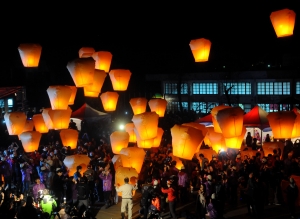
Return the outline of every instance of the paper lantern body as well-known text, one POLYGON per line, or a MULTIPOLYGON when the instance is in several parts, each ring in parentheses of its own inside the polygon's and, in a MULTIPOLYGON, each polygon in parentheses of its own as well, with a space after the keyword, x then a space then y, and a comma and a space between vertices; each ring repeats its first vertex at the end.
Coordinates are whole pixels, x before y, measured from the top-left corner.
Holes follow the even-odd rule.
POLYGON ((77 130, 71 129, 64 129, 60 131, 60 136, 62 143, 63 146, 70 146, 72 150, 77 148, 77 145, 79 133, 77 130))
POLYGON ((113 90, 116 91, 123 91, 127 90, 127 89, 131 75, 131 73, 129 70, 121 69, 114 69, 116 70, 111 70, 109 73, 110 78, 113 86, 113 90))
POLYGON ((100 93, 106 77, 108 75, 102 70, 95 70, 94 75, 94 80, 92 84, 90 85, 85 86, 85 89, 90 92, 96 92, 100 93))
POLYGON ((129 134, 127 132, 121 131, 115 131, 110 135, 110 139, 112 150, 114 154, 119 154, 121 150, 121 149, 126 148, 128 147, 129 139, 129 134))
POLYGON ((117 104, 119 96, 120 95, 116 92, 105 92, 100 95, 100 97, 103 107, 105 111, 115 111, 116 109, 117 104))
POLYGON ((66 110, 68 107, 69 101, 71 97, 72 93, 72 91, 70 87, 66 86, 49 86, 49 89, 48 87, 47 91, 51 104, 51 108, 54 110, 66 110))
POLYGON ((197 149, 200 143, 203 141, 204 137, 201 131, 192 127, 180 125, 174 125, 171 129, 172 140, 173 150, 173 155, 184 159, 191 160, 196 152, 197 149))
POLYGON ((145 112, 146 111, 147 103, 147 99, 145 98, 131 98, 129 102, 132 108, 134 115, 140 114, 145 112))
POLYGON ((45 108, 44 110, 43 108, 42 115, 43 119, 47 128, 50 129, 54 129, 54 126, 49 114, 50 111, 54 111, 50 108, 45 108))
POLYGON ((88 91, 86 87, 84 87, 84 96, 87 97, 98 97, 100 93, 101 92, 98 92, 88 91))
POLYGON ((5 113, 4 117, 6 125, 9 135, 18 135, 22 133, 25 126, 26 120, 27 120, 26 116, 24 112, 12 112, 8 113, 9 112, 5 113))
POLYGON ((208 133, 207 132, 207 137, 208 139, 211 144, 212 149, 215 151, 225 150, 226 148, 225 144, 225 140, 222 134, 220 133, 215 132, 213 127, 207 127, 208 133))
POLYGON ((293 130, 292 133, 291 138, 299 138, 300 136, 300 114, 298 113, 296 113, 296 118, 294 124, 293 130))
POLYGON ((135 147, 127 147, 129 148, 124 148, 120 151, 120 155, 124 155, 128 157, 126 160, 122 158, 123 166, 126 167, 130 167, 135 168, 138 173, 140 173, 144 160, 145 155, 145 151, 141 148, 135 147))
POLYGON ((35 152, 33 151, 38 150, 41 137, 41 133, 40 133, 36 131, 28 131, 20 134, 20 139, 24 148, 25 152, 29 153, 30 152, 35 152))
POLYGON ((180 170, 182 166, 184 166, 182 161, 177 157, 175 156, 170 156, 172 157, 172 161, 176 161, 176 163, 175 167, 180 170))
POLYGON ((164 117, 164 116, 166 109, 167 105, 167 101, 164 99, 151 99, 148 103, 149 106, 152 112, 154 111, 155 112, 160 116, 158 117, 164 117))
POLYGON ((110 67, 112 58, 112 54, 110 52, 106 51, 97 51, 99 52, 95 52, 92 56, 96 63, 95 64, 95 69, 97 69, 102 70, 106 72, 109 72, 110 67))
POLYGON ((19 53, 23 63, 24 67, 38 67, 41 54, 42 47, 40 45, 36 44, 20 44, 20 46, 18 48, 19 53))
POLYGON ((74 103, 77 91, 77 90, 76 86, 68 86, 71 90, 72 91, 69 101, 68 105, 73 105, 74 103))
POLYGON ((33 115, 32 119, 34 124, 35 130, 41 133, 47 133, 49 130, 45 123, 44 119, 43 118, 42 114, 37 114, 33 115))
POLYGON ((125 130, 129 135, 129 142, 134 143, 138 140, 136 140, 136 135, 134 131, 134 123, 127 123, 125 126, 125 130))
POLYGON ((159 147, 161 143, 162 137, 164 133, 164 130, 162 128, 158 127, 157 132, 157 136, 154 138, 152 147, 159 147))
POLYGON ((271 13, 270 18, 274 29, 278 38, 280 37, 284 37, 293 35, 294 27, 295 23, 295 19, 296 15, 294 11, 288 9, 284 9, 282 10, 276 11, 271 13))
POLYGON ((141 140, 154 139, 157 135, 158 124, 159 116, 154 112, 146 112, 144 113, 143 113, 136 115, 133 116, 132 120, 141 140))
POLYGON ((246 128, 244 127, 243 126, 242 133, 240 136, 229 138, 223 138, 225 139, 225 143, 227 147, 227 148, 236 149, 240 149, 244 139, 244 137, 246 133, 246 128))
POLYGON ((34 127, 34 125, 33 120, 26 120, 25 125, 23 131, 24 132, 29 131, 33 131, 34 127))
MULTIPOLYGON (((186 126, 192 127, 200 131, 201 132, 201 136, 203 139, 204 140, 206 135, 207 135, 208 130, 207 129, 204 125, 198 123, 192 122, 188 123, 184 123, 181 125, 186 126)), ((199 150, 201 146, 203 141, 201 141, 196 150, 197 151, 199 150)))
MULTIPOLYGON (((120 167, 116 170, 115 179, 115 184, 119 186, 123 185, 125 184, 124 179, 126 177, 130 178, 129 179, 129 184, 130 184, 134 186, 137 179, 138 179, 138 175, 137 171, 133 168, 124 167, 120 167)), ((118 196, 122 196, 122 193, 120 192, 119 191, 118 196)), ((135 191, 133 191, 133 196, 135 195, 135 191)))
POLYGON ((121 156, 116 154, 116 155, 113 156, 112 161, 114 165, 115 170, 116 170, 120 167, 123 167, 123 162, 122 164, 121 156))
POLYGON ((68 129, 71 115, 72 111, 69 107, 67 110, 52 110, 48 112, 49 115, 53 125, 53 129, 68 129))
POLYGON ((201 149, 200 151, 195 154, 200 163, 202 162, 200 158, 199 157, 200 154, 203 154, 205 158, 206 158, 210 161, 211 161, 213 156, 217 156, 218 155, 216 151, 211 149, 201 149))
POLYGON ((216 118, 218 111, 223 110, 221 109, 232 108, 229 106, 222 105, 214 107, 211 111, 212 119, 212 120, 215 132, 220 133, 222 133, 222 131, 220 127, 216 118))
POLYGON ((242 134, 243 126, 243 121, 244 111, 239 107, 233 107, 231 108, 223 109, 219 111, 218 112, 216 118, 221 130, 224 137, 225 138, 231 138, 239 136, 242 134))
POLYGON ((92 84, 94 79, 95 63, 96 62, 92 59, 94 58, 79 58, 72 61, 67 64, 67 68, 70 73, 73 80, 77 88, 78 87, 84 87, 84 86, 92 84))
POLYGON ((194 58, 196 62, 204 62, 208 61, 211 46, 211 42, 209 40, 202 38, 194 40, 192 40, 190 42, 190 47, 193 54, 194 58))
POLYGON ((82 173, 83 173, 87 170, 87 166, 90 162, 90 158, 86 155, 85 155, 75 154, 77 155, 72 155, 66 156, 64 160, 63 161, 64 164, 67 168, 69 172, 68 173, 69 176, 73 176, 76 171, 76 167, 79 166, 83 167, 82 168, 82 173))
POLYGON ((86 57, 91 57, 95 52, 94 48, 90 47, 82 47, 79 51, 79 58, 86 57))
POLYGON ((153 146, 154 138, 144 140, 143 141, 140 137, 135 127, 134 129, 134 133, 135 131, 137 141, 137 145, 139 148, 143 148, 148 149, 152 147, 153 146))
POLYGON ((280 139, 291 138, 292 132, 294 127, 294 123, 296 119, 296 114, 292 111, 281 111, 279 112, 270 112, 267 116, 271 128, 273 133, 273 137, 277 139, 280 139))

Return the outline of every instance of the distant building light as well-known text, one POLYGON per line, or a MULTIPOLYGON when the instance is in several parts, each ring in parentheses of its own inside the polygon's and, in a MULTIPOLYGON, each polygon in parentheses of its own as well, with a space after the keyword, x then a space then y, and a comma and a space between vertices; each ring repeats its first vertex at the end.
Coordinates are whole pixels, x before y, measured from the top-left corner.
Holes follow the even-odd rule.
POLYGON ((126 110, 125 112, 126 116, 128 113, 126 110))
POLYGON ((270 67, 270 65, 267 65, 267 67, 270 67))
POLYGON ((225 68, 225 66, 222 67, 225 68))

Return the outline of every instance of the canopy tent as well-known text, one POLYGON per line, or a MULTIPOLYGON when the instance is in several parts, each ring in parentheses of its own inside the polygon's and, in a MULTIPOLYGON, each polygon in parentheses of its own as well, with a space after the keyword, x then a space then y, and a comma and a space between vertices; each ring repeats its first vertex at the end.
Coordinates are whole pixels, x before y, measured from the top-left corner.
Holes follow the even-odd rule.
POLYGON ((194 122, 199 123, 205 125, 205 126, 213 124, 212 123, 212 116, 213 115, 209 114, 205 116, 201 118, 200 118, 194 122))
POLYGON ((107 122, 111 122, 111 115, 97 110, 85 103, 78 109, 71 114, 71 118, 75 118, 87 121, 92 121, 99 120, 107 122))
POLYGON ((269 123, 267 117, 268 113, 258 106, 256 106, 246 114, 244 116, 244 126, 247 127, 257 127, 261 129, 263 129, 267 127, 269 127, 269 123))

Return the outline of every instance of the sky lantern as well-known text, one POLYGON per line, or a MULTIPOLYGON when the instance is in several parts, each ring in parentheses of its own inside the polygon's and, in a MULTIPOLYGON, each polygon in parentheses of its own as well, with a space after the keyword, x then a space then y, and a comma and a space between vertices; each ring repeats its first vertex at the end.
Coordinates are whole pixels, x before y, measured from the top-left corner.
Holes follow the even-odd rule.
POLYGON ((164 117, 164 116, 166 109, 167 105, 167 101, 164 99, 156 98, 158 99, 151 99, 148 103, 149 106, 151 110, 152 111, 156 112, 159 116, 160 117, 164 117))
POLYGON ((217 156, 218 154, 215 150, 211 149, 201 149, 199 152, 195 153, 196 157, 200 162, 201 165, 201 159, 199 157, 200 154, 203 154, 205 158, 206 158, 210 161, 212 160, 213 156, 217 156))
MULTIPOLYGON (((292 133, 291 138, 296 138, 300 137, 300 114, 296 112, 295 115, 296 113, 296 118, 294 124, 293 130, 292 133)), ((295 112, 294 110, 293 112, 295 112)))
POLYGON ((123 162, 122 164, 121 156, 117 154, 115 154, 112 159, 112 161, 114 165, 115 170, 116 170, 120 167, 123 167, 123 162))
POLYGON ((49 86, 49 87, 47 90, 48 95, 50 100, 52 109, 55 110, 66 110, 68 107, 69 101, 72 94, 72 91, 70 87, 66 86, 49 86))
POLYGON ((36 150, 38 150, 40 141, 41 140, 41 136, 42 134, 37 131, 28 131, 20 134, 20 137, 19 137, 22 143, 24 149, 26 153, 33 152, 36 150))
POLYGON ((164 130, 162 128, 158 127, 157 132, 157 136, 154 138, 152 147, 159 147, 162 139, 163 133, 164 135, 164 130))
POLYGON ((128 147, 129 139, 129 134, 127 132, 123 131, 115 131, 110 135, 110 139, 112 150, 114 154, 119 154, 121 150, 121 149, 126 148, 128 147))
POLYGON ((9 135, 18 135, 22 133, 25 126, 26 120, 27 120, 26 116, 24 112, 6 112, 4 116, 4 118, 9 135))
POLYGON ((64 146, 70 146, 72 150, 73 149, 76 149, 78 140, 79 132, 77 130, 71 129, 64 129, 59 132, 63 147, 64 146))
POLYGON ((32 120, 34 124, 35 130, 41 133, 48 133, 49 129, 47 127, 43 118, 42 114, 35 114, 34 116, 33 114, 32 120))
POLYGON ((227 147, 228 148, 236 149, 240 149, 244 139, 246 133, 246 129, 247 128, 243 127, 242 132, 243 133, 239 136, 234 137, 230 138, 224 138, 225 140, 225 144, 227 147))
POLYGON ((94 62, 93 58, 78 58, 74 60, 69 62, 68 61, 67 67, 68 71, 69 71, 74 82, 77 88, 78 87, 83 87, 87 85, 91 85, 93 82, 94 78, 95 64, 95 60, 94 62))
POLYGON ((140 173, 142 166, 144 161, 145 153, 144 149, 136 147, 129 147, 121 149, 120 154, 120 155, 124 155, 129 159, 124 159, 123 161, 123 156, 121 156, 124 168, 125 167, 130 167, 135 168, 138 173, 140 173))
POLYGON ((281 152, 281 158, 282 156, 284 147, 284 143, 279 141, 275 142, 264 142, 262 146, 263 152, 264 150, 264 155, 267 156, 269 155, 267 154, 272 154, 273 156, 273 150, 276 149, 278 153, 280 148, 281 152))
POLYGON ((91 57, 95 52, 94 48, 90 47, 82 47, 79 51, 79 58, 86 57, 91 57))
POLYGON ((204 138, 201 131, 195 128, 187 126, 179 125, 174 125, 171 129, 172 141, 173 151, 173 155, 184 159, 191 160, 193 156, 196 152, 199 145, 203 140, 204 138))
POLYGON ((95 61, 95 69, 104 70, 102 71, 109 72, 110 67, 112 58, 112 54, 110 52, 106 51, 97 51, 99 52, 95 52, 92 57, 95 61))
POLYGON ((231 138, 236 137, 241 135, 243 128, 243 121, 244 111, 239 107, 230 107, 232 108, 223 109, 218 111, 216 118, 220 128, 225 139, 226 138, 231 138))
POLYGON ((87 97, 98 97, 100 93, 101 92, 98 92, 88 91, 86 87, 84 87, 84 96, 87 97))
POLYGON ((231 106, 221 105, 215 107, 211 110, 212 120, 215 132, 222 133, 222 131, 220 127, 216 118, 218 111, 223 109, 230 108, 231 108, 231 106))
POLYGON ((53 125, 53 129, 68 129, 71 115, 72 111, 69 107, 67 110, 52 110, 48 112, 49 115, 53 125))
POLYGON ((211 44, 210 40, 202 38, 198 39, 192 40, 190 42, 190 47, 194 57, 196 63, 197 62, 204 62, 208 61, 211 45, 211 44))
MULTIPOLYGON (((203 137, 203 141, 205 137, 206 136, 208 131, 206 127, 204 125, 194 122, 190 122, 188 123, 184 123, 181 125, 186 126, 187 126, 195 128, 201 131, 201 136, 203 137)), ((200 148, 202 144, 202 140, 197 149, 197 152, 200 148)))
POLYGON ((146 112, 136 115, 133 116, 132 120, 141 140, 145 140, 155 138, 157 135, 158 124, 159 116, 154 112, 146 112))
MULTIPOLYGON (((124 178, 127 177, 129 178, 129 184, 133 185, 133 187, 136 183, 137 178, 138 180, 138 173, 134 168, 124 167, 120 167, 116 170, 115 177, 115 184, 118 186, 120 186, 124 184, 124 178)), ((118 196, 122 196, 122 193, 120 192, 119 191, 118 196)), ((135 190, 134 190, 132 195, 134 196, 135 194, 135 190)))
POLYGON ((102 70, 95 70, 94 75, 94 79, 92 84, 90 85, 88 85, 84 87, 86 91, 93 92, 98 92, 98 94, 100 93, 106 77, 108 75, 102 70))
POLYGON ((29 131, 33 131, 34 127, 34 125, 33 120, 26 120, 25 125, 23 131, 24 132, 29 131))
POLYGON ((280 111, 278 112, 270 112, 267 116, 270 126, 272 130, 273 136, 274 138, 279 139, 291 138, 293 129, 294 128, 294 124, 297 116, 296 115, 293 111, 280 111))
POLYGON ((211 144, 212 145, 208 145, 211 146, 213 150, 217 151, 217 152, 221 150, 225 150, 226 149, 224 136, 220 133, 215 132, 213 127, 207 127, 208 132, 206 136, 211 144))
POLYGON ((68 86, 71 90, 72 91, 69 101, 68 105, 73 105, 74 103, 77 91, 77 87, 75 86, 68 86))
POLYGON ((134 123, 127 123, 125 126, 125 130, 129 135, 129 142, 134 143, 138 140, 136 140, 136 135, 134 131, 134 123))
POLYGON ((131 98, 129 102, 132 108, 134 115, 140 114, 145 112, 146 111, 147 103, 147 99, 142 97, 138 97, 140 98, 131 98))
POLYGON ((49 115, 49 112, 54 110, 51 109, 53 108, 44 108, 42 112, 42 116, 46 126, 48 129, 54 129, 53 127, 53 123, 49 115))
POLYGON ((116 92, 105 92, 100 95, 100 99, 101 99, 104 110, 109 112, 110 111, 115 111, 116 109, 117 104, 119 96, 120 95, 116 92))
POLYGON ((20 44, 18 48, 19 53, 23 63, 24 67, 38 67, 41 54, 42 47, 38 44, 20 44))
POLYGON ((176 163, 175 167, 180 170, 184 165, 183 164, 182 159, 181 161, 178 157, 171 155, 172 159, 172 161, 176 161, 176 163))
POLYGON ((140 137, 135 127, 134 130, 134 131, 136 135, 137 145, 140 148, 149 149, 153 146, 154 138, 144 140, 143 141, 140 137))
POLYGON ((270 18, 274 29, 278 38, 283 37, 289 36, 293 35, 296 14, 295 13, 293 10, 286 9, 282 9, 271 13, 270 18))
POLYGON ((131 73, 129 70, 123 69, 114 69, 109 72, 109 75, 113 86, 113 90, 116 91, 126 91, 128 86, 131 75, 131 73))
POLYGON ((86 155, 76 154, 77 155, 72 155, 66 156, 64 160, 63 161, 64 164, 67 168, 69 172, 68 173, 69 176, 73 176, 76 171, 76 167, 79 166, 83 167, 82 168, 82 173, 83 173, 87 170, 87 166, 90 162, 90 158, 86 155))

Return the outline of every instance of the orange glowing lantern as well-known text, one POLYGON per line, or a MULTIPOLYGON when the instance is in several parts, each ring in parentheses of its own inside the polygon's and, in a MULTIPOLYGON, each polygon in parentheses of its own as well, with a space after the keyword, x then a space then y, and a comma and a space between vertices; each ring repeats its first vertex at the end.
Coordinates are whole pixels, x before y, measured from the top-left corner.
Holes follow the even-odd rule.
POLYGON ((230 107, 232 108, 223 109, 219 111, 218 112, 216 118, 221 130, 224 137, 225 138, 231 138, 239 136, 242 134, 243 126, 243 121, 244 111, 239 107, 230 107))
POLYGON ((48 112, 48 113, 53 125, 53 129, 68 129, 71 115, 72 111, 69 107, 67 110, 52 110, 48 112))
POLYGON ((68 107, 69 101, 72 94, 72 91, 70 87, 66 86, 49 86, 49 87, 47 90, 48 95, 50 100, 52 109, 55 110, 66 110, 68 107))
POLYGON ((226 148, 225 144, 225 140, 222 134, 220 133, 215 132, 213 127, 207 127, 208 133, 207 132, 207 137, 211 145, 210 145, 214 151, 218 151, 225 150, 226 148))
POLYGON ((20 44, 19 48, 18 46, 19 53, 23 63, 24 67, 38 67, 41 54, 42 47, 40 45, 36 44, 20 44))
POLYGON ((195 155, 201 164, 201 162, 202 162, 200 158, 199 157, 200 154, 203 154, 205 158, 206 158, 210 161, 212 160, 213 156, 217 156, 218 155, 216 151, 211 149, 201 149, 199 152, 195 153, 195 155))
POLYGON ((293 111, 282 111, 278 112, 270 112, 267 116, 269 123, 273 133, 273 137, 277 139, 280 139, 291 138, 294 126, 295 121, 297 116, 296 115, 293 111))
POLYGON ((79 58, 72 61, 67 64, 67 68, 70 73, 73 80, 77 88, 78 87, 83 87, 92 84, 94 79, 95 63, 96 62, 92 59, 94 58, 79 58))
POLYGON ((20 134, 20 139, 24 148, 25 152, 29 153, 30 152, 34 152, 32 151, 38 150, 41 137, 41 133, 40 133, 36 131, 28 131, 20 134))
POLYGON ((123 167, 123 162, 122 164, 121 156, 119 155, 114 155, 112 159, 112 161, 114 165, 115 170, 116 170, 120 167, 123 167))
POLYGON ((63 146, 70 146, 72 150, 73 149, 76 149, 78 140, 79 132, 77 130, 71 129, 64 129, 60 131, 60 136, 62 143, 63 146))
POLYGON ((119 96, 120 95, 116 92, 105 92, 100 95, 100 98, 102 102, 103 107, 105 111, 115 111, 116 109, 117 104, 119 96))
POLYGON ((280 37, 284 37, 293 35, 293 33, 295 22, 296 13, 292 10, 287 9, 283 9, 283 10, 276 11, 271 13, 270 18, 274 29, 278 38, 280 37))
POLYGON ((109 72, 110 67, 112 58, 112 54, 110 52, 106 51, 97 51, 99 52, 95 52, 92 56, 96 63, 95 64, 95 69, 97 69, 102 70, 106 72, 109 72))
POLYGON ((164 117, 164 116, 166 109, 167 105, 167 101, 164 99, 151 99, 148 103, 149 106, 151 110, 152 111, 156 112, 159 116, 160 117, 164 117))
POLYGON ((147 112, 143 113, 136 115, 133 116, 132 120, 141 140, 145 140, 155 138, 157 135, 158 124, 159 116, 154 112, 147 112))
POLYGON ((12 112, 8 113, 9 112, 5 113, 4 118, 9 135, 18 135, 22 133, 25 126, 26 120, 27 119, 25 113, 23 112, 12 112))
POLYGON ((164 130, 162 128, 158 127, 157 132, 157 136, 154 138, 152 147, 159 147, 162 139, 163 133, 164 135, 164 130))
POLYGON ((84 87, 86 91, 91 92, 98 92, 98 94, 100 93, 106 77, 108 75, 102 70, 97 70, 96 68, 94 75, 94 80, 92 84, 90 85, 88 85, 84 87))
POLYGON ((90 47, 82 47, 79 51, 79 58, 87 57, 91 57, 95 52, 94 48, 90 47))
POLYGON ((136 135, 134 131, 134 124, 132 123, 127 123, 125 126, 125 130, 129 135, 129 142, 134 143, 136 142, 136 135))
MULTIPOLYGON (((192 122, 188 123, 184 123, 181 125, 186 126, 187 126, 195 128, 199 130, 200 132, 201 130, 201 135, 203 138, 204 141, 206 135, 207 135, 208 130, 207 129, 204 125, 198 123, 192 122)), ((198 151, 200 148, 202 144, 202 140, 198 147, 196 151, 198 151)))
POLYGON ((194 40, 192 40, 190 42, 190 47, 192 51, 194 58, 196 62, 204 62, 208 61, 211 45, 211 44, 210 40, 202 38, 194 40))
POLYGON ((84 96, 87 97, 98 97, 100 93, 98 92, 88 91, 86 87, 84 87, 84 96))
POLYGON ((244 137, 246 133, 246 128, 244 127, 243 126, 242 133, 240 136, 229 138, 223 138, 225 139, 225 143, 227 147, 227 148, 236 149, 240 149, 244 139, 244 137))
POLYGON ((24 132, 29 131, 33 131, 34 127, 34 125, 33 120, 26 120, 25 125, 23 131, 24 132))
POLYGON ((291 138, 296 138, 300 137, 300 114, 298 113, 294 113, 296 114, 296 118, 295 120, 293 129, 291 138))
POLYGON ((175 167, 180 170, 182 166, 183 167, 184 166, 182 160, 181 160, 177 157, 172 155, 168 155, 172 157, 172 161, 175 161, 176 163, 175 167))
MULTIPOLYGON (((116 170, 115 179, 115 184, 119 186, 123 185, 125 184, 124 179, 124 178, 128 177, 129 179, 129 184, 130 184, 134 186, 136 182, 137 178, 138 180, 138 175, 137 171, 133 168, 125 167, 120 167, 116 170)), ((119 191, 118 196, 120 196, 123 194, 120 192, 119 191)), ((132 194, 134 197, 135 193, 135 189, 132 194)))
POLYGON ((129 147, 121 149, 120 153, 124 167, 130 167, 135 168, 138 173, 140 173, 144 160, 145 155, 145 151, 141 148, 135 147, 129 147), (123 158, 122 154, 123 155, 125 155, 128 159, 123 158))
POLYGON ((33 115, 32 119, 34 124, 35 130, 41 133, 47 133, 49 130, 46 125, 44 120, 42 114, 36 114, 34 115, 33 115))
POLYGON ((44 110, 43 108, 42 115, 43 119, 47 128, 50 129, 54 129, 53 123, 49 115, 49 112, 54 110, 50 109, 52 108, 45 108, 44 110))
POLYGON ((121 69, 114 69, 116 70, 111 70, 109 73, 110 78, 113 86, 113 90, 116 91, 126 91, 128 86, 131 75, 131 73, 129 70, 121 69))
POLYGON ((212 119, 212 120, 215 132, 220 133, 222 133, 221 129, 216 118, 218 111, 223 110, 221 109, 231 108, 230 106, 222 105, 214 107, 211 111, 212 119))
POLYGON ((119 154, 122 149, 128 147, 129 139, 129 134, 127 132, 121 131, 114 131, 110 136, 111 145, 113 153, 115 154, 119 154))
POLYGON ((76 86, 68 86, 71 90, 72 91, 69 101, 68 105, 73 105, 74 103, 77 91, 77 90, 76 86))
POLYGON ((146 110, 147 103, 147 99, 145 98, 131 98, 129 102, 132 108, 134 115, 140 114, 145 112, 146 110))
POLYGON ((137 145, 139 148, 143 148, 148 149, 152 147, 153 146, 154 138, 144 140, 143 141, 140 137, 135 127, 134 129, 134 133, 135 131, 137 141, 137 145))
POLYGON ((90 162, 90 158, 86 155, 83 155, 77 154, 76 155, 72 155, 66 156, 64 160, 63 161, 64 164, 67 168, 69 172, 68 173, 69 176, 73 176, 76 171, 77 171, 76 168, 77 166, 81 166, 82 168, 82 173, 83 173, 87 170, 87 166, 90 162))
POLYGON ((284 147, 284 143, 282 142, 276 141, 278 142, 264 142, 262 146, 262 148, 264 152, 265 156, 268 156, 268 154, 272 154, 273 156, 273 150, 277 150, 277 152, 281 151, 281 158, 282 156, 284 147))
POLYGON ((193 156, 196 152, 198 147, 202 141, 203 141, 204 137, 201 131, 195 128, 187 126, 179 125, 174 125, 171 129, 173 152, 174 156, 180 157, 181 158, 191 160, 193 156))

